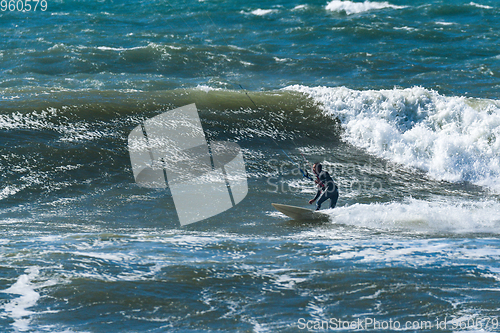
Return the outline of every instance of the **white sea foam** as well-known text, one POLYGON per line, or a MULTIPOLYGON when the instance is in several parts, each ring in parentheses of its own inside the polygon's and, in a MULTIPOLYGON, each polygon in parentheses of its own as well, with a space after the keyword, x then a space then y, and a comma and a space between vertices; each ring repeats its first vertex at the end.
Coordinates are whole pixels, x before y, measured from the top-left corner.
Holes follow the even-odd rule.
POLYGON ((405 6, 399 6, 393 5, 387 2, 372 2, 368 1, 362 2, 344 1, 338 0, 334 0, 327 3, 326 9, 331 11, 338 12, 345 12, 347 15, 356 14, 373 10, 377 10, 381 9, 388 8, 398 9, 405 8, 405 6))
POLYGON ((302 10, 307 8, 307 5, 299 5, 295 6, 292 10, 302 10))
POLYGON ((101 46, 100 46, 96 48, 99 50, 104 51, 117 51, 122 52, 120 51, 125 51, 128 49, 126 48, 118 47, 120 48, 115 47, 101 46))
POLYGON ((456 182, 467 181, 482 186, 486 186, 500 193, 500 103, 496 101, 443 96, 436 92, 419 87, 406 89, 357 91, 343 87, 339 88, 292 86, 285 89, 304 93, 318 102, 324 111, 325 115, 339 118, 345 131, 343 139, 354 145, 365 149, 370 153, 410 167, 415 167, 425 171, 432 177, 436 179, 456 182))
POLYGON ((258 16, 264 16, 273 13, 277 12, 277 10, 273 9, 260 9, 260 8, 252 11, 249 13, 258 16))
POLYGON ((208 93, 212 91, 222 91, 224 90, 220 88, 216 88, 205 85, 199 85, 194 89, 199 90, 208 93))
POLYGON ((6 198, 15 194, 21 190, 22 189, 17 188, 13 186, 7 186, 1 190, 0 191, 0 200, 2 200, 6 198))
POLYGON ((291 60, 292 59, 287 58, 283 58, 273 57, 273 59, 277 62, 287 62, 291 60))
POLYGON ((473 2, 470 2, 470 5, 473 6, 478 7, 476 8, 489 9, 493 9, 493 7, 485 5, 478 4, 473 2))
POLYGON ((397 30, 401 30, 410 31, 412 32, 415 31, 419 30, 413 27, 404 26, 402 27, 395 27, 392 29, 397 30))
POLYGON ((39 291, 44 288, 56 285, 62 282, 57 279, 45 279, 40 273, 40 268, 36 266, 31 266, 25 270, 25 274, 20 275, 14 284, 0 292, 1 293, 13 295, 9 302, 4 302, 0 309, 4 310, 5 316, 13 320, 12 327, 14 332, 19 332, 34 331, 32 323, 33 317, 48 313, 56 313, 59 311, 47 309, 39 311, 34 311, 33 307, 35 306, 41 297, 39 291))
MULTIPOLYGON (((14 320, 12 325, 16 331, 29 331, 30 329, 31 316, 35 313, 28 309, 35 306, 41 295, 35 290, 46 285, 37 285, 31 282, 39 276, 39 269, 36 267, 32 267, 26 270, 26 274, 21 275, 15 283, 9 288, 2 291, 4 293, 15 295, 19 295, 18 297, 14 298, 3 306, 3 308, 7 315, 14 320)), ((52 282, 47 285, 53 285, 55 283, 52 282)))
POLYGON ((452 22, 441 21, 437 21, 436 24, 439 25, 448 26, 456 24, 452 22))
POLYGON ((476 202, 466 201, 436 200, 432 202, 410 198, 404 202, 392 202, 384 204, 357 204, 346 207, 340 207, 324 211, 331 213, 335 223, 380 229, 391 231, 395 230, 428 233, 489 233, 497 234, 500 226, 500 204, 493 200, 476 202))

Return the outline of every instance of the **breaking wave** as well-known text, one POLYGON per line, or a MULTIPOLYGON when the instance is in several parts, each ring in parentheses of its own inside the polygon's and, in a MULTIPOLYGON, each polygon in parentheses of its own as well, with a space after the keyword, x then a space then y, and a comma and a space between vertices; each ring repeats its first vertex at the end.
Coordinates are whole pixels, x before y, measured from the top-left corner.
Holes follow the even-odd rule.
POLYGON ((492 100, 444 96, 435 91, 417 87, 406 89, 356 91, 346 88, 308 87, 296 85, 285 89, 301 92, 315 100, 323 109, 325 115, 340 119, 344 130, 343 139, 356 146, 365 149, 370 153, 397 163, 423 170, 435 179, 456 182, 466 181, 500 191, 500 102, 492 100))

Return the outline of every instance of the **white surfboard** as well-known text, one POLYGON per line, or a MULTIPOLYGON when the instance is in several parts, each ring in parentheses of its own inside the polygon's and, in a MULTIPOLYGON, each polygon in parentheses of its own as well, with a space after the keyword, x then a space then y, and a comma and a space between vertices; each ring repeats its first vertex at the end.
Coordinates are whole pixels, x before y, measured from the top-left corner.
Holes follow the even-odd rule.
POLYGON ((278 211, 295 220, 309 220, 328 221, 330 217, 328 214, 320 211, 315 211, 308 209, 300 207, 287 205, 282 204, 272 203, 273 207, 278 210, 278 211))

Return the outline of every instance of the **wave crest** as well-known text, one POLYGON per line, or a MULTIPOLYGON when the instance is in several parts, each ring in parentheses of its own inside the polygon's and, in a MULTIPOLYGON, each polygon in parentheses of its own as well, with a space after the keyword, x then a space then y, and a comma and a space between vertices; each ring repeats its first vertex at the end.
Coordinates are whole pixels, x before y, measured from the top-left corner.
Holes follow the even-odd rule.
POLYGON ((427 172, 435 179, 451 181, 467 181, 500 191, 500 104, 496 101, 444 96, 434 91, 418 87, 413 88, 375 91, 356 91, 344 87, 338 88, 292 86, 285 89, 304 93, 322 105, 325 115, 339 118, 344 130, 343 139, 376 155, 404 165, 421 169, 427 172))

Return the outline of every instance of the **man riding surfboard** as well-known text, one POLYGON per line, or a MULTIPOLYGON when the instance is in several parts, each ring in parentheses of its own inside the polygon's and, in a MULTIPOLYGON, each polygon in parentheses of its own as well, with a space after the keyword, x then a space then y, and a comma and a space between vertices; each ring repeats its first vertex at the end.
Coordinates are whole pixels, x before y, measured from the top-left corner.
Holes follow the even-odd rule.
POLYGON ((309 204, 313 204, 317 200, 316 206, 316 210, 319 210, 321 208, 321 204, 328 199, 330 199, 330 208, 335 208, 339 195, 338 189, 337 185, 333 181, 333 180, 328 172, 322 170, 322 165, 319 163, 315 163, 312 168, 312 170, 316 176, 315 184, 317 184, 318 190, 314 198, 309 201, 309 204))

